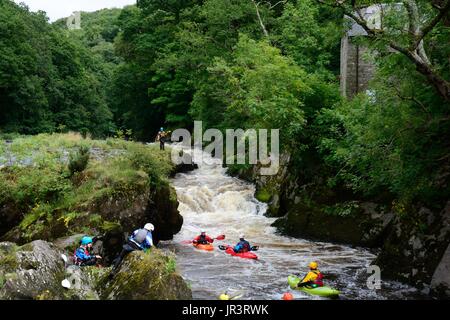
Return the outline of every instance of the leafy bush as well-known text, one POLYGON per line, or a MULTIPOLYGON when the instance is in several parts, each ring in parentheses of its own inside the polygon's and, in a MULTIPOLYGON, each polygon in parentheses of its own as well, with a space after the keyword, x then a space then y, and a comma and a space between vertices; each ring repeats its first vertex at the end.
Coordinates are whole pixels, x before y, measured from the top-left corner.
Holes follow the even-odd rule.
POLYGON ((80 146, 77 152, 76 153, 72 153, 70 156, 68 167, 71 176, 78 172, 83 172, 87 167, 89 160, 89 152, 90 148, 86 146, 80 146))

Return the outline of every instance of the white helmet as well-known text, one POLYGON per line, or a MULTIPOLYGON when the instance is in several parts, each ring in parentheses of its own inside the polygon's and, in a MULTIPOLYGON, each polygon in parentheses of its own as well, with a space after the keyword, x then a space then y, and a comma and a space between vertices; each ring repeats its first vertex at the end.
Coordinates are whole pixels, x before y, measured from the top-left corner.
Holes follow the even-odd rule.
POLYGON ((207 232, 203 229, 201 229, 201 234, 202 234, 207 232))
POLYGON ((240 234, 239 237, 239 239, 244 239, 245 238, 245 234, 240 234))
POLYGON ((154 225, 150 223, 148 223, 144 226, 144 230, 145 229, 149 231, 154 231, 154 225))

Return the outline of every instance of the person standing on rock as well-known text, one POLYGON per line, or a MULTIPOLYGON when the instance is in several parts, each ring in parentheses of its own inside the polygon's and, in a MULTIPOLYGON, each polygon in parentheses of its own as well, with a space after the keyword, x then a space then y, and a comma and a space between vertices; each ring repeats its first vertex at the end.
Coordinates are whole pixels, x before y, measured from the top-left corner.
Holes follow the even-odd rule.
POLYGON ((163 130, 165 129, 161 127, 159 132, 158 133, 156 140, 160 142, 160 150, 165 150, 165 145, 167 133, 163 130))
POLYGON ((98 255, 92 255, 91 252, 93 244, 93 239, 90 237, 86 236, 82 238, 80 243, 80 247, 75 250, 74 257, 74 263, 79 266, 93 266, 97 264, 98 260, 100 260, 102 257, 98 255))
POLYGON ((154 224, 148 223, 143 227, 145 228, 135 230, 131 236, 128 239, 127 243, 123 247, 123 249, 117 258, 113 262, 113 271, 117 270, 117 269, 127 254, 133 251, 137 250, 141 250, 146 251, 153 246, 153 242, 152 233, 154 230, 154 224))

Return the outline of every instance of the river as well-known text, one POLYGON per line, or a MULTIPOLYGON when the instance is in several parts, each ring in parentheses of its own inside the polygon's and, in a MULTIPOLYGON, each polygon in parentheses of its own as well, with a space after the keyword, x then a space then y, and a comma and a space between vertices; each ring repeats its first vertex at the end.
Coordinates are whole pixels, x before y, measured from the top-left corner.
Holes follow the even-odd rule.
MULTIPOLYGON (((318 261, 320 270, 325 274, 325 284, 341 290, 341 299, 415 299, 421 296, 417 290, 409 286, 391 281, 383 281, 379 290, 369 289, 366 283, 369 275, 367 268, 375 256, 374 252, 363 248, 293 238, 279 235, 271 225, 275 219, 264 216, 267 206, 254 198, 254 186, 237 178, 228 176, 221 163, 217 162, 209 165, 200 163, 198 169, 188 173, 177 174, 172 181, 180 203, 179 210, 184 219, 182 230, 170 241, 162 242, 161 247, 176 253, 178 269, 191 286, 194 299, 217 299, 219 295, 227 290, 230 294, 243 293, 242 299, 279 300, 284 292, 292 292, 295 299, 325 299, 289 289, 286 278, 290 274, 305 274, 309 261, 318 261), (240 233, 244 233, 252 245, 259 245, 260 249, 256 252, 260 260, 249 260, 230 256, 216 247, 220 244, 236 244, 240 233), (199 233, 201 229, 206 229, 209 235, 214 236, 225 234, 227 240, 214 242, 215 251, 209 252, 197 250, 190 245, 182 244, 183 240, 191 239, 199 233)), ((196 154, 208 158, 208 155, 196 149, 196 154)))

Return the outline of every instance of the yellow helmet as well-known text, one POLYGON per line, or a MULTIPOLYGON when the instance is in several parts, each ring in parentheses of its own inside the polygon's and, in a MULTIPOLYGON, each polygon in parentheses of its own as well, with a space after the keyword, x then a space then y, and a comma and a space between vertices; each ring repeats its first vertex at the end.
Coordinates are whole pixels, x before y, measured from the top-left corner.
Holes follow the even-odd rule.
POLYGON ((229 296, 225 293, 223 295, 222 293, 219 297, 220 300, 230 300, 229 296))
POLYGON ((309 268, 312 269, 317 269, 318 268, 318 264, 316 262, 312 262, 309 264, 309 268))

